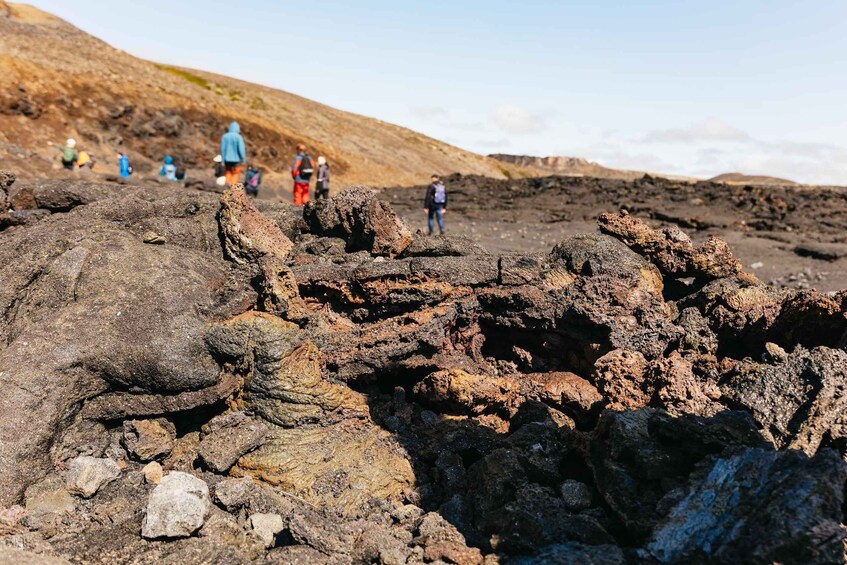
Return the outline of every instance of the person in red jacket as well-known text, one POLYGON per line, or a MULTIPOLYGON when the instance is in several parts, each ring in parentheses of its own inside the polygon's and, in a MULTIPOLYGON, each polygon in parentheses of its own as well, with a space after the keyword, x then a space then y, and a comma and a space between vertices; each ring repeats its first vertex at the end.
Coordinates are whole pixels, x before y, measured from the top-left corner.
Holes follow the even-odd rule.
POLYGON ((311 157, 307 154, 305 145, 300 144, 297 148, 298 153, 291 167, 291 173, 294 180, 294 187, 293 196, 295 205, 305 205, 309 200, 310 179, 314 171, 314 163, 311 157))

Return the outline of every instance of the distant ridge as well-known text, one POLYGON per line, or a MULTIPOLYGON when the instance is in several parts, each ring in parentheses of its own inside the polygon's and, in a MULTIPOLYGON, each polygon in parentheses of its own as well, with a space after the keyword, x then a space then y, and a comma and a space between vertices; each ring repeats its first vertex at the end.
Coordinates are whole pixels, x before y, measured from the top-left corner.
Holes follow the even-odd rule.
POLYGON ((616 178, 628 180, 633 180, 644 175, 643 172, 619 170, 609 168, 582 158, 561 156, 536 157, 523 155, 493 154, 490 157, 504 163, 533 169, 543 174, 554 174, 570 176, 586 176, 604 178, 616 178))
POLYGON ((698 179, 690 177, 642 171, 624 170, 609 168, 583 158, 563 156, 533 157, 535 156, 500 154, 491 154, 489 157, 506 164, 530 170, 541 175, 583 176, 588 177, 620 179, 625 180, 634 180, 642 177, 646 174, 656 177, 660 177, 680 181, 693 181, 698 179))
POLYGON ((719 175, 709 179, 710 181, 731 184, 745 184, 771 186, 798 186, 800 183, 790 180, 775 177, 760 175, 747 175, 742 173, 734 172, 719 175))

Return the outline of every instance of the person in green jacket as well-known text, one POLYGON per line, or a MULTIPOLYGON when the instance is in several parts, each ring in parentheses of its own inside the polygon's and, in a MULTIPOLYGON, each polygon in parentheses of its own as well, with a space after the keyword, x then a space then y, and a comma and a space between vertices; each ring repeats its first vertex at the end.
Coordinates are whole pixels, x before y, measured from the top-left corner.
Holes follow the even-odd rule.
POLYGON ((73 138, 69 138, 64 147, 57 144, 50 143, 49 145, 58 149, 62 154, 62 165, 67 170, 75 170, 78 160, 79 154, 76 148, 76 142, 73 138))

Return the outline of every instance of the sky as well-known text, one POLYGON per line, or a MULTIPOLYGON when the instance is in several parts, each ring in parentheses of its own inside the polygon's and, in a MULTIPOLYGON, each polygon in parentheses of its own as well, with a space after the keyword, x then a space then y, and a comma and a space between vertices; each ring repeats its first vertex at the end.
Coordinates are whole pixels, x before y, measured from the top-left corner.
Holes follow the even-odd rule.
POLYGON ((345 110, 396 123, 475 152, 578 156, 612 167, 705 177, 731 171, 773 175, 816 184, 847 184, 847 3, 843 0, 630 0, 626 2, 606 0, 466 0, 414 2, 363 0, 300 2, 261 0, 110 0, 31 0, 31 4, 55 14, 120 49, 150 60, 216 72, 278 88, 345 110))

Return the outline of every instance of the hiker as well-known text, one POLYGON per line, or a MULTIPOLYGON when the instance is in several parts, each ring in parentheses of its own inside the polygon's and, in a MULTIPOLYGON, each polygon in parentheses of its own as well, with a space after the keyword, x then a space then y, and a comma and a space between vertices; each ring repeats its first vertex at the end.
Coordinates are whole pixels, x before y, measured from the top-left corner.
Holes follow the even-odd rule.
POLYGON ((77 166, 79 169, 83 169, 87 167, 89 170, 93 170, 94 162, 95 164, 94 154, 86 151, 79 151, 77 159, 77 166))
POLYGON ((228 128, 228 132, 223 135, 221 141, 221 149, 220 153, 225 167, 225 184, 230 186, 238 182, 240 178, 242 164, 246 162, 246 150, 244 140, 240 133, 240 125, 236 122, 232 122, 228 128))
POLYGON ((293 162, 291 168, 291 173, 294 180, 294 189, 293 193, 295 205, 305 205, 309 200, 309 190, 310 180, 314 170, 314 164, 310 156, 306 152, 306 146, 300 143, 297 147, 298 153, 293 162))
POLYGON ((219 186, 225 186, 226 182, 226 171, 221 154, 215 156, 213 160, 214 164, 214 173, 216 180, 216 184, 219 186))
POLYGON ((431 178, 431 183, 427 189, 424 205, 424 209, 428 216, 428 231, 429 235, 433 235, 434 227, 434 219, 436 220, 441 234, 444 235, 443 215, 447 207, 447 195, 445 185, 440 179, 439 175, 433 174, 431 178))
POLYGON ((187 172, 185 166, 181 164, 176 164, 175 175, 175 180, 180 181, 185 181, 187 172))
POLYGON ((120 177, 125 178, 129 178, 132 174, 133 170, 128 158, 128 156, 124 153, 119 153, 117 156, 119 164, 119 173, 120 177))
POLYGON ((70 137, 66 142, 65 146, 60 146, 57 144, 50 143, 49 145, 58 149, 62 154, 62 164, 64 169, 72 171, 75 170, 79 154, 76 149, 76 141, 70 137))
POLYGON ((315 199, 318 200, 329 197, 330 185, 330 168, 324 156, 318 156, 318 174, 315 192, 315 199))
POLYGON ((160 176, 164 177, 169 180, 173 181, 177 181, 176 174, 176 167, 174 164, 174 159, 170 156, 166 156, 163 160, 163 164, 160 170, 160 176))
POLYGON ((260 169, 248 163, 248 168, 245 179, 245 189, 247 194, 252 197, 257 197, 262 180, 262 174, 260 169))

